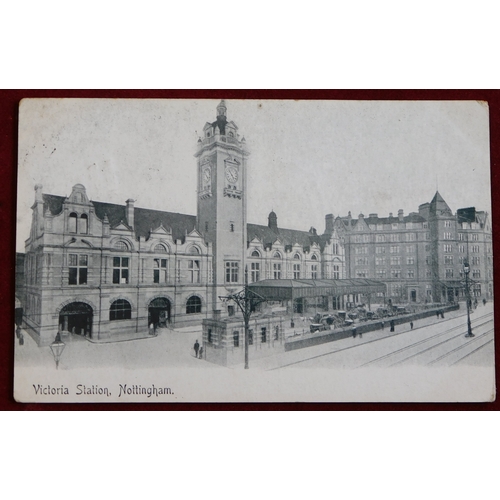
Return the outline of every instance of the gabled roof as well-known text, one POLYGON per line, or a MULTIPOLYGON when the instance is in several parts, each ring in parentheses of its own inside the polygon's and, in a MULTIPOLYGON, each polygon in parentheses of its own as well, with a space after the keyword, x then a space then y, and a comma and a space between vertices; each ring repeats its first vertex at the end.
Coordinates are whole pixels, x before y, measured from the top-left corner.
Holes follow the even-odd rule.
MULTIPOLYGON (((184 240, 186 233, 191 233, 196 226, 196 216, 162 211, 134 207, 134 228, 137 236, 141 236, 148 237, 151 229, 156 229, 161 226, 172 229, 172 236, 174 240, 177 239, 184 240)), ((115 204, 95 201, 91 201, 95 209, 95 213, 99 219, 103 220, 106 214, 111 228, 118 226, 123 221, 125 224, 127 220, 126 213, 126 206, 115 204)), ((49 209, 54 216, 61 213, 63 204, 66 198, 63 196, 44 194, 44 212, 49 209)))
POLYGON ((284 246, 290 248, 296 243, 306 250, 309 250, 313 242, 318 244, 323 249, 327 238, 306 231, 278 228, 276 232, 267 226, 247 223, 247 240, 250 241, 257 237, 262 242, 264 246, 271 246, 278 238, 284 246))

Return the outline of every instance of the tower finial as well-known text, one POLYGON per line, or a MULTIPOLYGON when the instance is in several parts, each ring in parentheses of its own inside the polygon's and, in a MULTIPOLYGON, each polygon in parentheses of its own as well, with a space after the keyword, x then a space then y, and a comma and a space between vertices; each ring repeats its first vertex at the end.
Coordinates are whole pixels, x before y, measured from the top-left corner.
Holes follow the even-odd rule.
POLYGON ((223 98, 217 107, 217 117, 226 117, 227 108, 224 100, 223 98))

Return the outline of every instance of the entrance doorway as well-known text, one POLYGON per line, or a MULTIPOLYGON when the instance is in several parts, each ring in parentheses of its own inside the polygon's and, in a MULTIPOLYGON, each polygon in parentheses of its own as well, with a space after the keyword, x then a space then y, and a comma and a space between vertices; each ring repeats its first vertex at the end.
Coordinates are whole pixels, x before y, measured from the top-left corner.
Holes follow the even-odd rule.
POLYGON ((410 298, 411 302, 416 302, 417 298, 416 290, 412 289, 410 292, 410 298))
POLYGON ((59 324, 61 331, 63 331, 91 337, 92 331, 93 310, 91 306, 82 302, 73 302, 73 303, 66 305, 61 311, 59 315, 59 324))
POLYGON ((171 303, 167 298, 163 297, 158 297, 151 301, 149 305, 148 312, 148 325, 153 324, 155 328, 162 327, 167 327, 170 322, 171 308, 171 303))

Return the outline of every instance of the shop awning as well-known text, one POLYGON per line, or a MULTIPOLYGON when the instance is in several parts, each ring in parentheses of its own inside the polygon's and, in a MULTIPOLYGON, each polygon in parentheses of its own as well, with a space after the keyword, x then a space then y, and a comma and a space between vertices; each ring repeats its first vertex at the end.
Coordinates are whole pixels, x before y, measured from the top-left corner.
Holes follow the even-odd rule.
POLYGON ((353 279, 333 280, 293 280, 289 279, 265 280, 249 284, 249 289, 263 297, 267 300, 291 300, 301 298, 308 298, 323 296, 340 296, 348 294, 364 294, 381 292, 386 293, 386 284, 376 280, 360 278, 353 279))

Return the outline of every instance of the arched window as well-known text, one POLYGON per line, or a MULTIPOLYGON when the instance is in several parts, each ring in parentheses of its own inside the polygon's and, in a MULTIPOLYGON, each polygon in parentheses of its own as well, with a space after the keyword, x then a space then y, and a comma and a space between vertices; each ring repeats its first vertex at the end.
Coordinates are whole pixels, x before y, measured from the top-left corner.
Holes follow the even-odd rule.
POLYGON ((195 246, 191 246, 188 252, 188 254, 195 255, 199 255, 200 253, 199 249, 195 246))
POLYGON ((80 219, 80 223, 79 232, 82 234, 87 234, 88 232, 88 217, 86 214, 82 214, 80 219))
POLYGON ((110 311, 110 321, 118 320, 131 319, 131 307, 130 303, 126 300, 122 299, 117 299, 111 304, 110 311))
POLYGON ((159 244, 154 247, 154 252, 157 253, 168 253, 168 251, 166 247, 162 244, 159 244))
POLYGON ((115 243, 114 248, 120 250, 126 251, 129 250, 128 244, 125 242, 121 240, 115 243))
POLYGON ((70 213, 69 218, 68 229, 70 233, 76 233, 77 231, 77 214, 73 212, 74 213, 70 213))
POLYGON ((301 258, 299 254, 297 252, 294 256, 295 261, 296 260, 300 260, 301 258))
POLYGON ((273 258, 277 259, 281 259, 282 258, 280 253, 276 251, 273 256, 273 258))
POLYGON ((311 260, 316 261, 317 261, 317 257, 314 253, 311 258, 311 260))
POLYGON ((201 313, 201 307, 202 305, 200 297, 196 296, 191 296, 188 300, 186 304, 186 314, 190 314, 201 313))
POLYGON ((251 255, 252 257, 256 257, 258 258, 260 257, 260 253, 256 250, 254 250, 251 255))

